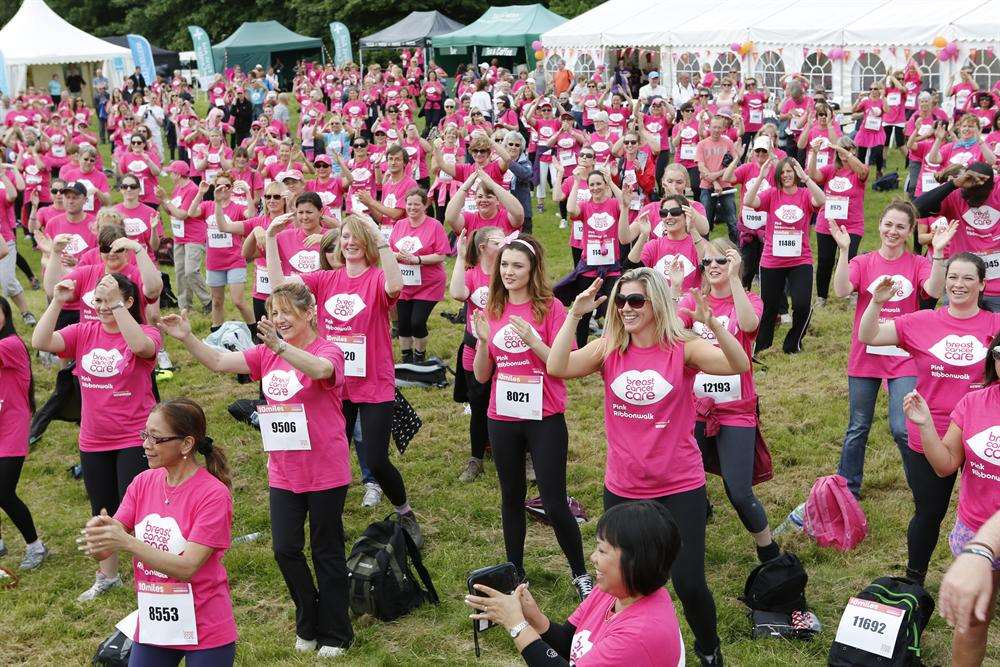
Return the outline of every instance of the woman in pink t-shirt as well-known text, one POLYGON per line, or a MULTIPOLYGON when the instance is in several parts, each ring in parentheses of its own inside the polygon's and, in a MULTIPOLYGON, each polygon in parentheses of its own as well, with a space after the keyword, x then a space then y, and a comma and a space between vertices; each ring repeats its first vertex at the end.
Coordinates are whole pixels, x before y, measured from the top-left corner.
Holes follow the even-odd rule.
MULTIPOLYGON (((50 304, 32 333, 32 347, 76 362, 74 373, 79 380, 81 397, 80 458, 92 515, 99 515, 103 509, 113 515, 133 478, 148 467, 138 433, 156 402, 153 391, 152 373, 162 337, 155 328, 141 324, 141 301, 137 286, 120 274, 110 274, 102 279, 94 293, 93 304, 99 316, 99 322, 83 322, 54 330, 61 309, 74 295, 74 283, 66 279, 55 285, 50 304)), ((101 561, 93 586, 77 598, 81 602, 89 601, 122 584, 117 571, 117 554, 101 561)))
MULTIPOLYGON (((961 468, 962 473, 955 525, 949 536, 949 543, 954 556, 969 552, 964 549, 983 543, 973 541, 976 533, 989 519, 1000 511, 1000 383, 997 378, 1000 365, 1000 332, 990 342, 985 362, 983 389, 966 394, 953 409, 946 433, 941 437, 930 409, 918 392, 909 393, 904 403, 907 418, 919 428, 927 460, 939 476, 952 476, 961 468)), ((953 664, 981 664, 985 654, 988 633, 1000 580, 1000 560, 992 549, 971 552, 991 560, 993 575, 987 594, 989 602, 985 619, 977 619, 964 632, 956 629, 953 635, 953 664)))
POLYGON ((906 245, 916 223, 916 211, 909 202, 895 200, 883 210, 878 227, 880 245, 877 250, 848 259, 848 250, 852 239, 846 229, 835 221, 829 228, 840 250, 833 280, 834 293, 844 299, 853 293, 858 294, 847 369, 850 413, 837 473, 846 479, 851 492, 860 499, 865 453, 879 388, 885 382, 889 395, 888 420, 892 436, 901 451, 907 447, 908 440, 902 408, 903 397, 916 386, 916 371, 911 356, 897 347, 865 345, 858 340, 858 326, 872 296, 873 288, 886 276, 890 276, 900 284, 879 313, 879 321, 887 321, 918 310, 923 297, 939 298, 944 285, 944 269, 943 252, 955 231, 955 224, 935 234, 933 255, 929 258, 908 251, 906 245))
POLYGON ((426 350, 428 335, 427 321, 435 305, 444 298, 445 274, 443 263, 451 249, 447 236, 441 223, 427 215, 428 198, 426 190, 414 187, 404 195, 405 216, 395 224, 388 242, 395 254, 402 274, 403 288, 397 304, 399 343, 403 363, 423 364, 426 360, 426 350))
POLYGON ((342 656, 354 637, 348 613, 348 583, 344 551, 343 509, 352 476, 342 403, 346 358, 339 347, 316 334, 316 301, 309 289, 298 282, 275 287, 268 301, 268 316, 257 325, 261 344, 241 352, 222 352, 206 345, 191 332, 191 325, 184 314, 163 316, 159 329, 180 341, 195 358, 212 372, 249 374, 254 381, 260 380, 266 406, 257 407, 264 450, 268 457, 269 510, 274 555, 296 607, 296 650, 308 652, 318 648, 320 657, 342 656), (310 547, 317 578, 315 582, 303 555, 305 521, 310 523, 310 547))
POLYGON ((630 228, 638 230, 638 235, 632 242, 627 260, 633 266, 644 265, 661 273, 670 283, 676 271, 683 282, 679 287, 682 292, 701 284, 700 262, 704 241, 692 220, 693 210, 688 200, 682 195, 672 193, 655 203, 657 223, 653 222, 651 213, 645 208, 630 228), (652 230, 654 226, 658 229, 659 235, 652 239, 652 230))
POLYGON ((476 585, 477 595, 467 595, 464 602, 476 612, 472 619, 491 621, 504 626, 513 638, 514 644, 528 667, 604 667, 624 665, 635 667, 682 667, 685 663, 683 640, 670 595, 665 587, 681 543, 676 523, 664 505, 650 501, 638 501, 613 507, 603 514, 597 525, 596 547, 590 558, 597 570, 596 588, 562 624, 552 621, 541 612, 526 584, 521 584, 509 595, 482 585, 476 585))
POLYGON ((558 161, 552 162, 551 171, 553 178, 553 200, 558 203, 560 211, 560 228, 564 227, 563 222, 567 221, 570 228, 569 241, 573 266, 579 264, 583 251, 583 232, 584 222, 580 216, 569 216, 566 210, 567 200, 576 181, 578 203, 590 201, 590 193, 587 181, 587 175, 594 169, 595 159, 595 153, 591 147, 583 147, 578 155, 579 164, 567 176, 563 167, 558 161))
MULTIPOLYGON (((252 294, 252 305, 255 323, 266 315, 266 301, 273 288, 267 272, 265 255, 266 231, 274 220, 286 214, 288 203, 287 190, 283 184, 271 181, 264 189, 263 195, 264 211, 260 216, 251 216, 244 220, 223 221, 223 228, 244 238, 241 251, 245 261, 254 260, 254 288, 252 294)), ((251 213, 254 209, 253 203, 249 201, 247 213, 251 213)), ((251 331, 256 327, 252 324, 251 331)))
POLYGON ((457 254, 448 292, 452 298, 464 303, 466 323, 463 340, 460 345, 457 359, 464 373, 466 396, 471 411, 469 428, 471 448, 471 456, 465 468, 459 477, 459 481, 467 483, 475 480, 483 471, 483 460, 488 439, 487 424, 487 412, 489 401, 489 384, 477 382, 473 366, 476 344, 476 340, 472 325, 475 313, 483 310, 487 303, 491 279, 499 252, 504 243, 505 235, 500 228, 486 225, 468 234, 463 228, 457 239, 457 254))
POLYGON ((604 490, 604 509, 635 500, 652 499, 667 507, 678 526, 683 543, 670 577, 695 638, 695 649, 705 662, 711 656, 722 662, 714 599, 705 579, 705 538, 707 498, 703 460, 694 435, 695 420, 694 381, 699 371, 716 375, 735 375, 750 371, 750 359, 742 345, 712 313, 702 293, 693 291, 696 307, 689 315, 716 336, 718 347, 683 328, 665 280, 655 271, 646 267, 626 271, 613 288, 605 336, 572 353, 574 322, 603 302, 599 281, 577 297, 548 354, 547 370, 555 377, 576 378, 600 372, 604 383, 607 450, 604 490))
POLYGON ((156 261, 156 251, 159 247, 160 235, 158 228, 160 221, 158 211, 140 202, 139 197, 140 180, 131 173, 122 177, 119 188, 122 193, 123 201, 114 207, 122 216, 124 229, 128 238, 138 241, 152 261, 156 261))
POLYGON ((473 328, 477 341, 473 367, 476 380, 482 384, 491 384, 488 414, 488 433, 501 491, 501 513, 506 556, 523 579, 526 526, 524 503, 526 497, 525 460, 530 455, 542 504, 561 548, 569 563, 574 586, 582 602, 593 588, 593 578, 587 573, 579 527, 567 504, 566 467, 568 448, 568 432, 564 415, 567 397, 564 382, 546 373, 546 361, 550 346, 566 316, 565 307, 554 297, 545 272, 544 249, 532 236, 522 235, 515 238, 508 237, 493 270, 486 307, 473 315, 473 328))
POLYGON ((967 167, 974 162, 985 162, 992 165, 996 158, 991 148, 985 140, 977 118, 969 114, 955 122, 956 141, 946 143, 947 133, 943 126, 936 128, 934 143, 928 153, 927 158, 929 162, 938 163, 945 167, 955 164, 967 167))
MULTIPOLYGON (((982 310, 978 304, 986 282, 986 266, 979 256, 964 251, 951 257, 946 264, 945 289, 948 305, 937 310, 919 310, 883 323, 878 322, 881 309, 897 289, 897 279, 885 275, 873 288, 872 298, 859 323, 858 338, 863 344, 879 346, 895 345, 911 355, 916 370, 917 390, 926 400, 939 435, 946 432, 951 412, 965 394, 981 385, 983 369, 980 363, 987 357, 989 344, 1000 329, 1000 314, 982 310)), ((923 453, 919 428, 911 422, 907 425, 908 447, 902 450, 906 478, 914 500, 915 510, 907 535, 908 555, 907 576, 922 583, 950 501, 955 475, 939 476, 923 453)))
POLYGON ((477 167, 464 180, 447 206, 444 221, 456 235, 465 229, 470 235, 478 229, 487 226, 498 226, 506 236, 523 226, 525 213, 520 202, 507 188, 500 185, 486 170, 477 167), (468 211, 466 202, 471 199, 473 203, 473 209, 468 211))
MULTIPOLYGON (((26 553, 20 567, 25 570, 38 568, 48 556, 48 551, 38 536, 31 513, 16 492, 23 464, 28 455, 28 439, 31 419, 35 409, 34 386, 30 355, 27 347, 16 333, 10 305, 6 298, 0 297, 0 508, 11 520, 22 536, 27 546, 26 553)), ((0 535, 0 554, 6 554, 7 550, 0 535)))
POLYGON ((131 553, 139 608, 134 630, 128 634, 133 641, 130 664, 179 664, 182 657, 188 665, 233 665, 236 648, 237 630, 223 557, 231 542, 233 503, 230 489, 232 476, 225 454, 207 435, 206 415, 198 404, 184 397, 158 404, 149 415, 140 436, 151 468, 134 477, 113 517, 104 512, 90 519, 83 531, 81 550, 99 561, 119 552, 131 553), (196 453, 204 457, 204 465, 198 461, 196 453))
MULTIPOLYGON (((743 205, 767 212, 760 276, 762 298, 764 306, 756 346, 758 352, 768 349, 773 341, 775 321, 778 316, 780 305, 786 301, 786 288, 792 300, 792 325, 784 340, 783 351, 787 354, 800 352, 802 342, 811 313, 813 273, 812 256, 809 242, 811 217, 814 210, 825 205, 825 196, 822 190, 806 173, 794 158, 786 158, 776 163, 775 176, 779 186, 758 194, 762 178, 755 179, 744 196, 743 205)), ((761 172, 768 173, 771 162, 770 158, 761 167, 761 172)))
POLYGON ((886 141, 883 116, 888 113, 889 109, 884 94, 885 84, 882 80, 871 83, 869 94, 860 100, 853 106, 852 115, 857 122, 857 128, 854 139, 858 147, 859 158, 864 164, 876 166, 877 178, 881 178, 885 166, 884 145, 886 141))

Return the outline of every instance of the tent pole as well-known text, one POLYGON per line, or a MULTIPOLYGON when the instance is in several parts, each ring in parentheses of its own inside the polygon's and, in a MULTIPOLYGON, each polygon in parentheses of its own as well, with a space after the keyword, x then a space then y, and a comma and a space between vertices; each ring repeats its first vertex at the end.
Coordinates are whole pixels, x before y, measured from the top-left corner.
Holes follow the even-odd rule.
POLYGON ((359 64, 359 69, 362 73, 363 75, 363 47, 362 47, 359 42, 358 56, 359 60, 358 66, 359 64))

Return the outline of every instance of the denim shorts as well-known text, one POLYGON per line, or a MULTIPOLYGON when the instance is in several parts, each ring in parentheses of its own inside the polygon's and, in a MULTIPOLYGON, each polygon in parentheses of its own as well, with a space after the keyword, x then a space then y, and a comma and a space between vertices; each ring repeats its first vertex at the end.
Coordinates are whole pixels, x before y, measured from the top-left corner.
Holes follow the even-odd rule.
POLYGON ((206 284, 210 287, 222 287, 228 285, 242 284, 246 282, 247 276, 247 267, 241 267, 224 270, 207 270, 207 277, 206 284))

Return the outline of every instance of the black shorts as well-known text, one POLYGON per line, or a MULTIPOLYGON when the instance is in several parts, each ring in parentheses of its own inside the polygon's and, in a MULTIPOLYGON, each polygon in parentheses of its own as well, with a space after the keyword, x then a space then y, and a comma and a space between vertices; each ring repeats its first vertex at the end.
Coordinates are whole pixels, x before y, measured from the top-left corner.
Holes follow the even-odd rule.
POLYGON ((80 310, 72 310, 62 309, 58 316, 54 330, 58 331, 67 326, 81 322, 80 321, 80 310))

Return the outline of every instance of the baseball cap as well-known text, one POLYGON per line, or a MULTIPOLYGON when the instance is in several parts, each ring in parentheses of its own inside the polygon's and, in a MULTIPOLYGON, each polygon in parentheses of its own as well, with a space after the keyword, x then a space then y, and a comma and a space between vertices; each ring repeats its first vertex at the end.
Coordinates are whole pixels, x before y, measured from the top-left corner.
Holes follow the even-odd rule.
POLYGON ((648 72, 650 73, 647 75, 649 79, 655 78, 659 78, 660 75, 659 75, 658 71, 653 70, 655 71, 648 72))
POLYGON ((77 181, 67 183, 62 189, 61 192, 65 193, 68 192, 73 192, 79 195, 83 196, 87 196, 87 188, 81 183, 77 181))
POLYGON ((575 118, 572 114, 572 113, 565 111, 561 113, 560 118, 563 119, 568 119, 572 120, 575 118))
POLYGON ((188 176, 190 172, 188 164, 180 160, 176 160, 171 162, 166 169, 169 173, 184 176, 188 176))
POLYGON ((769 137, 765 135, 756 137, 751 148, 754 150, 770 150, 771 146, 771 142, 769 137))
POLYGON ((297 169, 290 169, 280 173, 276 180, 282 181, 291 179, 292 180, 303 181, 303 175, 301 171, 297 169))
POLYGON ((313 163, 318 163, 322 162, 332 166, 332 162, 330 156, 324 153, 321 153, 316 156, 313 163))

